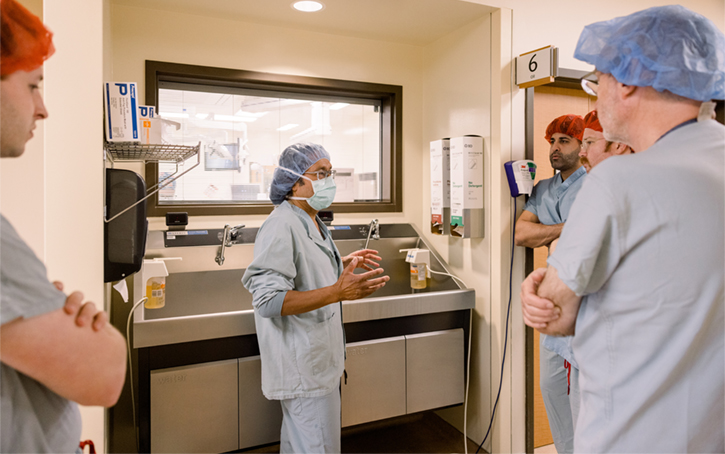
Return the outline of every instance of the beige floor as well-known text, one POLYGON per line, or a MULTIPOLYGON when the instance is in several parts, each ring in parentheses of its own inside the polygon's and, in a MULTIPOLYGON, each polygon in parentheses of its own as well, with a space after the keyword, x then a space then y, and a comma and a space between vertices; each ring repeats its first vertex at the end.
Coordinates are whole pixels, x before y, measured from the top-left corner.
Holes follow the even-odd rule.
POLYGON ((557 454, 557 451, 554 444, 550 444, 550 445, 543 446, 538 448, 535 448, 534 453, 537 454, 557 454))

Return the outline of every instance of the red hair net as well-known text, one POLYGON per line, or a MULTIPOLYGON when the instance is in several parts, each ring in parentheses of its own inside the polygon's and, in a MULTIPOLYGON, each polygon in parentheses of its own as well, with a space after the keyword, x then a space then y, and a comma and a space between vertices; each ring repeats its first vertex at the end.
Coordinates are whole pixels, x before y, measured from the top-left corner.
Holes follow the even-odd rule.
POLYGON ((561 116, 552 121, 548 126, 546 130, 546 140, 550 141, 552 134, 559 133, 571 136, 581 141, 584 128, 584 121, 581 116, 569 114, 561 116))
POLYGON ((591 129, 599 132, 603 132, 603 128, 600 124, 597 111, 593 110, 587 114, 584 118, 584 129, 591 129))
POLYGON ((54 53, 54 47, 52 43, 52 34, 43 24, 40 19, 14 0, 0 0, 0 47, 1 51, 0 58, 0 75, 4 76, 20 70, 31 71, 42 65, 44 61, 54 53))

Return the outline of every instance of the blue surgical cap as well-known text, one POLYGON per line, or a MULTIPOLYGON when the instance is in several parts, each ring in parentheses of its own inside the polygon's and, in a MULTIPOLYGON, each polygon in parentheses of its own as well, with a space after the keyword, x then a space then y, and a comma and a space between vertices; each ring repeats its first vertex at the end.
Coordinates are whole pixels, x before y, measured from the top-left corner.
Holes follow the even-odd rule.
POLYGON ((275 205, 279 205, 285 200, 287 195, 301 175, 321 159, 330 159, 330 155, 321 145, 310 143, 297 143, 286 148, 282 153, 279 160, 279 167, 275 169, 273 180, 270 189, 270 199, 275 205))
POLYGON ((619 82, 627 85, 652 87, 659 91, 667 90, 675 94, 698 101, 725 100, 725 35, 708 19, 680 5, 649 8, 630 15, 592 24, 585 27, 578 41, 574 57, 595 66, 598 71, 610 74, 619 82))

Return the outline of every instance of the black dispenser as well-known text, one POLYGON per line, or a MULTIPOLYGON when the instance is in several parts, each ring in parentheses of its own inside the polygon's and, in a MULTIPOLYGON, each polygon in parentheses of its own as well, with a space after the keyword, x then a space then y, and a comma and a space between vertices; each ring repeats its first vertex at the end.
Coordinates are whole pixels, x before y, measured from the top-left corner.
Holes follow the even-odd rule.
MULTIPOLYGON (((135 206, 115 219, 104 223, 104 282, 112 282, 120 280, 140 270, 145 252, 148 224, 146 217, 146 200, 135 206)), ((106 219, 110 219, 146 196, 146 188, 144 180, 137 173, 127 170, 106 168, 106 219)))

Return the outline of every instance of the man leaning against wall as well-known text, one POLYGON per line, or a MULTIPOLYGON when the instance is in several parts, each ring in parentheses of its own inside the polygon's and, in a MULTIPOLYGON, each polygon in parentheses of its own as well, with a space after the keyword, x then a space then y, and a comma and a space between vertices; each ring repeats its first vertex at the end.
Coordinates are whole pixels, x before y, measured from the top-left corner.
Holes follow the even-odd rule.
MULTIPOLYGON (((117 401, 124 381, 126 366, 124 340, 120 333, 107 323, 107 314, 97 311, 92 303, 83 303, 83 296, 79 291, 66 296, 61 283, 48 281, 45 267, 6 219, 0 214, 0 452, 74 452, 78 450, 81 432, 81 420, 77 404, 111 406, 117 401)), ((0 64, 0 154, 3 159, 19 157, 24 153, 26 142, 32 138, 35 122, 48 117, 40 92, 44 62, 53 52, 52 35, 39 19, 13 0, 0 0, 0 46, 2 50, 0 64)))
MULTIPOLYGON (((558 238, 577 194, 586 176, 586 172, 579 158, 584 123, 582 117, 575 115, 564 115, 555 119, 547 126, 545 139, 550 143, 549 159, 552 167, 559 172, 552 177, 537 183, 516 224, 515 240, 517 245, 534 248, 549 245, 558 238)), ((574 427, 578 411, 578 383, 576 363, 572 354, 568 338, 560 338, 541 335, 540 340, 540 386, 550 428, 556 449, 559 454, 573 453, 574 427)))

